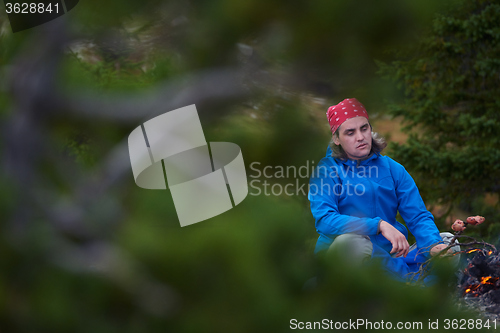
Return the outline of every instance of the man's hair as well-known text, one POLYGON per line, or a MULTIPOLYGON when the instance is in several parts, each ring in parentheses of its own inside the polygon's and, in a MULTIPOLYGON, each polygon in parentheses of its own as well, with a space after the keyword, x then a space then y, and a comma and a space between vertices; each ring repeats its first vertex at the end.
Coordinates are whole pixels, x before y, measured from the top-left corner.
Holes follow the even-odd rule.
MULTIPOLYGON (((347 154, 346 154, 341 145, 335 145, 334 138, 339 138, 339 134, 340 126, 333 135, 329 145, 332 151, 332 157, 341 159, 342 160, 347 160, 348 158, 347 154)), ((372 131, 371 133, 372 139, 372 144, 370 154, 375 153, 380 153, 388 145, 384 138, 377 133, 372 131)), ((370 126, 371 129, 371 123, 370 126)))

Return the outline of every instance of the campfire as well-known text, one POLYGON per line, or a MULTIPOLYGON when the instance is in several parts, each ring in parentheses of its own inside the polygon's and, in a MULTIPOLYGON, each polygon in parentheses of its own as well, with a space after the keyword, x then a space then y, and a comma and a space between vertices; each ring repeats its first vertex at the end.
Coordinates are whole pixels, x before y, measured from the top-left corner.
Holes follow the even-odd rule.
POLYGON ((467 264, 466 268, 458 272, 458 300, 460 305, 465 307, 470 311, 478 312, 479 315, 492 319, 500 320, 500 254, 494 245, 482 241, 478 241, 474 238, 461 234, 470 226, 479 225, 485 221, 484 217, 478 216, 472 216, 463 221, 458 219, 453 223, 452 228, 455 233, 449 245, 440 252, 434 257, 422 264, 419 271, 410 275, 410 281, 418 282, 423 282, 425 277, 429 274, 430 263, 441 256, 447 257, 461 254, 467 258, 467 264), (452 247, 457 245, 456 242, 460 238, 460 243, 461 251, 450 253, 452 247))
POLYGON ((492 290, 498 290, 500 283, 496 283, 500 280, 500 271, 494 268, 499 268, 498 263, 499 257, 491 250, 487 252, 479 249, 474 249, 466 252, 467 253, 477 253, 469 263, 466 269, 464 269, 461 283, 460 283, 464 296, 470 296, 477 297, 486 293, 492 290))
POLYGON ((466 306, 472 309, 477 309, 481 311, 483 315, 489 317, 497 319, 500 315, 500 255, 497 250, 474 248, 464 252, 474 256, 468 260, 468 266, 460 273, 458 287, 460 296, 463 297, 466 306))
POLYGON ((494 245, 484 242, 480 242, 473 238, 461 235, 469 225, 478 225, 485 221, 484 217, 478 216, 470 216, 465 222, 457 219, 451 227, 456 233, 449 247, 454 243, 457 238, 461 237, 467 241, 461 243, 462 250, 461 253, 467 256, 467 267, 459 273, 458 290, 459 296, 470 310, 479 310, 481 315, 495 319, 500 319, 500 254, 494 245), (470 247, 465 250, 464 247, 470 247))

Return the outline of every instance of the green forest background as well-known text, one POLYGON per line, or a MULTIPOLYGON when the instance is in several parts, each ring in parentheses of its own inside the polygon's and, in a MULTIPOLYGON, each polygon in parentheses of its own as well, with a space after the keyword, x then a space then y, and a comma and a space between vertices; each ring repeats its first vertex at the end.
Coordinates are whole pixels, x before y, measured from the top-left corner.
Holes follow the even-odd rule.
MULTIPOLYGON (((255 195, 255 188, 236 208, 203 222, 181 229, 169 191, 144 190, 135 185, 126 148, 128 134, 147 119, 179 107, 196 103, 207 141, 228 141, 240 145, 250 182, 257 177, 254 168, 313 165, 323 157, 331 134, 325 116, 327 107, 354 96, 366 106, 376 132, 378 125, 391 144, 384 153, 404 165, 414 178, 441 231, 448 231, 451 220, 479 214, 487 221, 467 234, 497 244, 499 232, 500 149, 500 1, 319 0, 311 1, 257 0, 123 1, 82 0, 72 11, 52 22, 13 34, 4 10, 0 12, 0 117, 2 134, 0 188, 0 332, 289 332, 291 319, 305 321, 335 320, 420 321, 426 330, 429 320, 475 318, 457 306, 455 274, 446 266, 438 270, 438 283, 425 289, 389 281, 374 268, 359 272, 346 269, 341 262, 317 262, 312 254, 317 236, 306 195, 255 195), (324 272, 324 282, 315 290, 303 286, 320 271, 324 272)), ((273 184, 307 185, 308 177, 264 179, 273 184)))

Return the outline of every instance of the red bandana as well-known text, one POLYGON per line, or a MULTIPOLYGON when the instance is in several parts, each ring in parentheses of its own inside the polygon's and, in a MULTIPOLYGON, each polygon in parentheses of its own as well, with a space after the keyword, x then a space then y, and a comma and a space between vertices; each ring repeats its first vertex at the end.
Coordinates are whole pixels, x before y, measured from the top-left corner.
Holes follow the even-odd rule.
POLYGON ((333 106, 329 107, 327 113, 327 117, 331 128, 332 134, 336 131, 341 124, 347 120, 355 117, 360 116, 364 117, 368 119, 368 115, 364 107, 357 99, 353 98, 349 98, 344 100, 338 104, 333 106))

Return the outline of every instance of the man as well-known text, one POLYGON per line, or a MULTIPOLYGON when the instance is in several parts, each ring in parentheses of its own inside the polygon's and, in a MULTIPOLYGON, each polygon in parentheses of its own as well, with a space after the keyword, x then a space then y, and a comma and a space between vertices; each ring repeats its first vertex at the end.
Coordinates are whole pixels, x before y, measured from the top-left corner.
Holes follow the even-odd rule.
POLYGON ((385 141, 372 132, 367 112, 362 104, 354 98, 349 98, 328 109, 327 115, 332 133, 332 139, 326 156, 317 166, 310 181, 309 199, 319 237, 316 246, 315 253, 326 251, 344 251, 344 255, 350 257, 356 262, 377 258, 381 260, 385 269, 397 277, 404 279, 407 274, 418 270, 418 264, 443 250, 448 245, 442 243, 453 236, 449 233, 440 234, 434 222, 433 216, 426 208, 415 183, 403 166, 386 156, 379 155, 386 146, 385 141), (395 219, 398 211, 416 240, 416 245, 410 248, 408 241, 408 229, 395 219))

